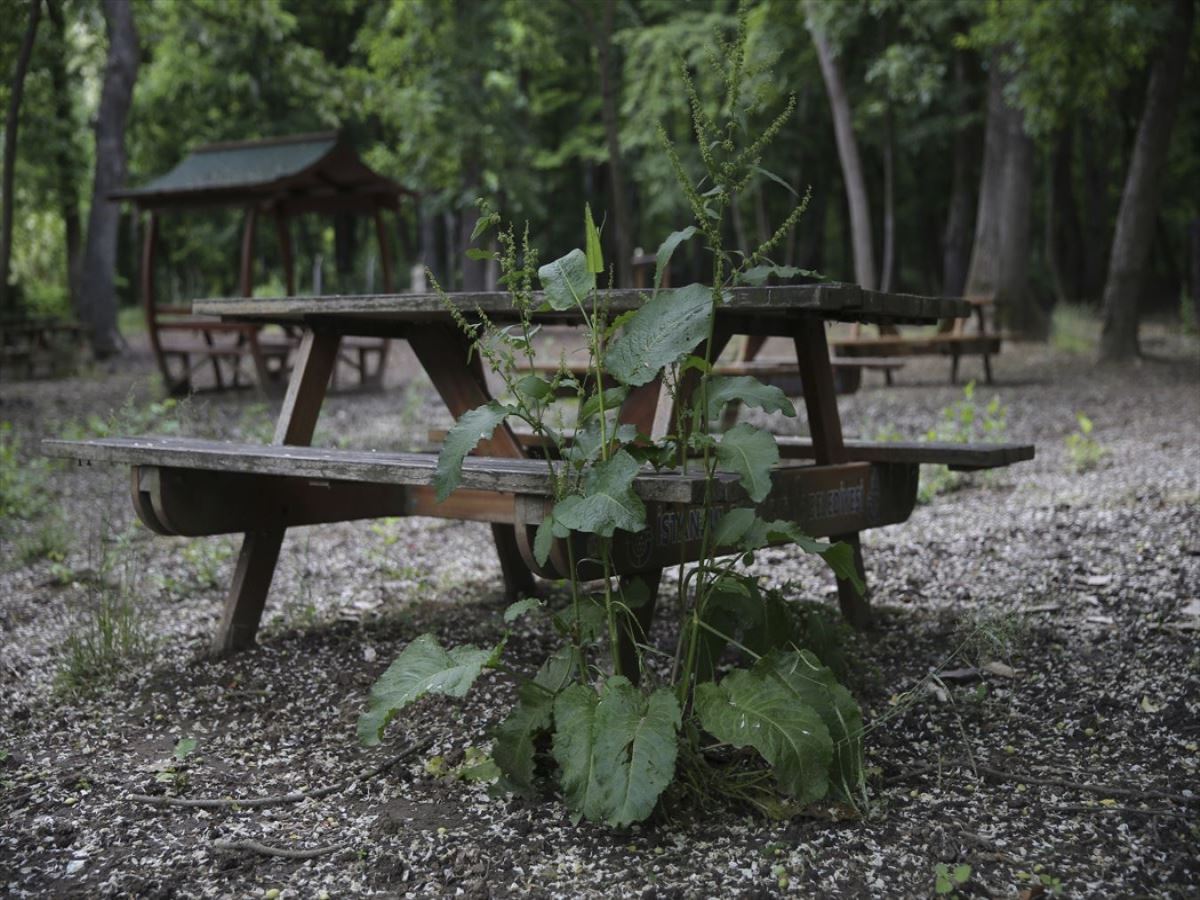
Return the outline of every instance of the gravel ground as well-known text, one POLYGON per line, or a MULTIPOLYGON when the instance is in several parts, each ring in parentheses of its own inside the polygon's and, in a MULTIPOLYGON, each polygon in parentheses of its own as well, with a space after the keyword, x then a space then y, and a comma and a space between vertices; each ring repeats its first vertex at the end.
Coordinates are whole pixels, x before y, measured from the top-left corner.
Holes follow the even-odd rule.
MULTIPOLYGON (((414 635, 433 629, 444 642, 495 640, 501 631, 500 574, 483 525, 425 520, 346 524, 289 532, 257 650, 215 662, 203 656, 237 547, 230 537, 190 541, 157 537, 134 524, 122 470, 51 468, 36 488, 47 509, 31 521, 5 523, 0 546, 0 892, 14 896, 441 896, 931 896, 938 864, 972 866, 964 896, 1196 896, 1200 888, 1200 648, 1200 347, 1159 328, 1145 342, 1151 358, 1133 368, 1097 371, 1086 357, 1009 345, 997 362, 998 385, 976 393, 981 406, 996 395, 1008 407, 1008 438, 1037 442, 1038 459, 971 481, 920 506, 908 523, 866 534, 864 544, 880 624, 871 632, 846 637, 847 682, 864 707, 871 781, 864 815, 825 805, 786 821, 772 821, 725 804, 699 811, 679 808, 625 832, 572 823, 560 803, 491 800, 482 786, 429 772, 434 755, 453 767, 470 748, 484 748, 514 689, 507 677, 490 673, 464 702, 424 700, 371 752, 356 745, 353 727, 371 682, 414 635), (152 640, 84 693, 63 692, 61 678, 73 642, 95 631, 102 602, 124 588, 136 597, 136 615, 117 622, 152 640), (260 807, 186 808, 131 801, 134 794, 252 798, 324 787, 345 787, 313 800, 260 807), (1064 444, 1079 410, 1092 418, 1104 456, 1097 468, 1077 474, 1064 444), (337 848, 310 860, 221 848, 246 839, 289 850, 337 848), (370 778, 346 783, 396 756, 412 740, 429 745, 370 778), (62 561, 38 558, 38 544, 61 545, 62 561), (171 755, 181 737, 197 742, 183 762, 171 755)), ((139 355, 119 371, 60 381, 0 385, 0 420, 11 420, 28 456, 38 439, 154 391, 146 358, 139 355)), ((317 442, 399 448, 449 419, 400 353, 385 393, 336 395, 327 405, 317 442)), ((887 389, 875 378, 841 405, 847 433, 920 435, 963 393, 945 384, 945 361, 913 361, 887 389)), ((249 396, 212 396, 164 413, 157 425, 210 436, 263 435, 271 412, 249 396)), ((759 559, 762 574, 800 599, 832 601, 827 574, 794 552, 775 549, 759 559)), ((531 667, 552 642, 549 631, 531 622, 508 645, 518 666, 531 667)))

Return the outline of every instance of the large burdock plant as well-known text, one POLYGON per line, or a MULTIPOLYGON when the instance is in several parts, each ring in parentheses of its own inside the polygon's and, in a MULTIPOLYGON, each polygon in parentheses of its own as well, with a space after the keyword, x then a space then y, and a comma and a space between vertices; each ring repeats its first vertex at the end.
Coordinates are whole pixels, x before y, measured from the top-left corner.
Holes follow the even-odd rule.
MULTIPOLYGON (((440 500, 457 487, 464 458, 504 422, 523 422, 543 443, 555 500, 536 531, 533 554, 542 566, 556 547, 568 563, 570 603, 549 613, 533 598, 517 602, 504 614, 507 623, 527 614, 548 614, 562 642, 532 677, 519 682, 515 706, 494 732, 492 753, 502 791, 534 794, 544 780, 556 785, 574 816, 619 827, 648 818, 669 786, 732 793, 774 810, 811 803, 833 793, 852 801, 861 786, 861 717, 857 704, 828 668, 803 645, 803 635, 787 603, 744 571, 757 549, 785 539, 824 559, 838 576, 859 583, 849 547, 813 540, 792 523, 758 516, 780 454, 771 432, 741 423, 717 436, 710 428, 731 401, 794 417, 796 411, 782 391, 748 376, 715 375, 712 354, 716 313, 733 287, 801 273, 772 263, 769 255, 801 216, 807 200, 799 200, 773 236, 747 256, 725 250, 722 229, 733 199, 756 179, 781 180, 759 167, 763 150, 794 111, 794 98, 756 136, 746 132, 752 105, 742 97, 747 22, 742 14, 736 35, 711 55, 725 89, 719 113, 709 114, 685 68, 683 75, 704 172, 693 182, 664 133, 662 143, 696 221, 668 236, 658 249, 653 286, 640 306, 611 320, 596 278, 604 273, 600 236, 589 209, 584 216, 584 247, 542 266, 526 236, 499 227, 497 258, 519 322, 500 329, 480 311, 469 320, 448 297, 447 308, 506 388, 505 397, 464 414, 444 440, 435 483, 440 500), (657 588, 635 577, 617 578, 613 559, 614 535, 647 529, 647 512, 632 484, 646 467, 703 475, 705 488, 698 516, 691 515, 700 549, 697 562, 679 565, 677 585, 680 622, 673 653, 649 645, 639 613, 657 588), (533 373, 536 312, 545 308, 573 312, 583 323, 588 355, 586 379, 565 366, 548 379, 533 373), (617 418, 628 393, 659 378, 677 402, 668 434, 650 436, 617 418), (701 238, 712 259, 711 283, 661 289, 662 276, 679 245, 701 238), (730 507, 713 499, 718 473, 733 473, 752 505, 730 507), (568 429, 551 413, 564 389, 579 401, 568 429), (724 671, 721 662, 735 654, 740 666, 724 671)), ((358 729, 364 743, 377 743, 389 721, 408 704, 429 693, 462 698, 485 669, 501 667, 506 636, 494 647, 443 647, 428 633, 410 643, 375 684, 358 729)), ((486 208, 478 232, 500 225, 500 216, 486 208)))

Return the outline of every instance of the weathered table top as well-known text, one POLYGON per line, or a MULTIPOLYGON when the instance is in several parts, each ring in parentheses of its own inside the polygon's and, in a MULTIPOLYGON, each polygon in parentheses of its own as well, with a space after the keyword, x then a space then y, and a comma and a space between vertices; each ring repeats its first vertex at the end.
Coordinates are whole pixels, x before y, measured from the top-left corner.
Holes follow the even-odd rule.
MULTIPOLYGON (((782 320, 798 315, 815 315, 829 320, 923 324, 970 315, 971 305, 963 300, 868 291, 851 284, 826 283, 806 285, 731 288, 729 300, 721 308, 721 314, 738 319, 782 320)), ((322 323, 344 333, 386 331, 390 325, 439 319, 447 315, 443 298, 435 293, 403 294, 304 296, 276 298, 222 298, 198 300, 193 305, 194 313, 232 319, 287 324, 322 323)), ((445 295, 470 318, 479 309, 494 321, 507 322, 517 317, 507 292, 455 293, 445 295)), ((601 292, 612 313, 638 308, 650 295, 648 291, 620 290, 601 292)), ((581 318, 576 310, 554 311, 549 309, 534 314, 536 322, 574 324, 581 318)))

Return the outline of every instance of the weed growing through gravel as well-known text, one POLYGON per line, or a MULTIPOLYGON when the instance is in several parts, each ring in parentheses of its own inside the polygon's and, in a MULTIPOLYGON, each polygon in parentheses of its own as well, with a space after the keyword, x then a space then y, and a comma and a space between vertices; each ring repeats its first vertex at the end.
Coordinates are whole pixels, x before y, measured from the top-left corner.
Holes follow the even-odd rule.
MULTIPOLYGON (((975 400, 975 384, 973 380, 964 387, 963 398, 942 410, 939 423, 927 433, 926 440, 933 442, 968 443, 975 441, 998 441, 1003 438, 1007 423, 1007 407, 1002 405, 997 395, 983 407, 975 400)), ((967 483, 969 476, 963 473, 951 471, 946 465, 921 465, 918 502, 927 503, 939 494, 959 489, 967 483)))
POLYGON ((1109 451, 1092 437, 1094 426, 1092 420, 1082 412, 1077 412, 1078 431, 1071 433, 1066 437, 1065 444, 1072 468, 1076 473, 1082 473, 1097 467, 1109 451))
MULTIPOLYGON (((537 565, 569 574, 570 604, 550 610, 534 599, 521 600, 504 613, 507 626, 526 615, 547 615, 563 642, 531 679, 521 679, 515 708, 495 731, 492 755, 501 792, 531 795, 555 786, 575 816, 620 827, 649 817, 667 790, 696 798, 735 799, 780 816, 832 795, 852 805, 862 789, 861 716, 858 706, 827 665, 807 647, 789 604, 741 569, 766 545, 786 540, 823 559, 839 576, 861 586, 849 546, 815 541, 786 520, 764 521, 753 506, 717 506, 713 489, 718 470, 735 474, 751 505, 767 498, 779 452, 772 433, 743 423, 715 436, 712 428, 730 402, 796 415, 783 391, 747 376, 723 377, 712 372, 716 312, 732 287, 813 274, 773 264, 769 257, 802 215, 808 198, 800 198, 774 234, 749 255, 724 248, 727 220, 735 197, 763 179, 785 183, 759 166, 762 152, 795 110, 795 97, 764 128, 750 128, 759 105, 742 92, 749 73, 745 58, 746 14, 743 9, 735 38, 719 40, 709 60, 725 92, 717 111, 709 112, 685 66, 682 74, 705 174, 693 180, 663 132, 662 145, 694 215, 694 224, 671 234, 658 249, 652 290, 639 307, 613 319, 597 280, 604 272, 600 235, 589 209, 584 214, 584 247, 540 267, 537 251, 511 227, 497 229, 498 252, 474 250, 472 256, 496 260, 518 316, 517 323, 501 329, 480 310, 463 310, 443 294, 447 308, 483 360, 504 383, 504 398, 463 414, 444 440, 434 484, 441 501, 459 484, 464 457, 509 420, 522 421, 543 443, 553 499, 543 510, 530 546, 537 565), (632 558, 630 535, 647 530, 649 514, 633 483, 644 467, 702 474, 703 502, 678 511, 687 539, 678 543, 678 634, 673 653, 647 644, 645 615, 658 587, 639 576, 618 576, 620 560, 632 558), (534 314, 544 308, 575 313, 588 339, 588 378, 576 378, 564 367, 548 380, 534 373, 534 314), (669 435, 657 441, 618 417, 627 396, 659 378, 677 404, 669 435), (713 259, 711 284, 660 288, 673 251, 698 236, 713 259), (564 389, 576 396, 575 422, 569 432, 556 427, 551 409, 564 389), (545 307, 534 308, 534 285, 540 281, 545 307), (726 656, 736 655, 742 666, 725 672, 726 656), (689 565, 688 541, 699 551, 689 565)), ((429 633, 412 641, 375 685, 358 730, 364 743, 378 743, 387 724, 406 706, 430 692, 462 698, 485 669, 500 669, 508 631, 495 647, 444 647, 429 633)), ((500 217, 485 204, 475 236, 500 225, 500 217)))
POLYGON ((87 581, 88 595, 84 615, 73 632, 65 639, 54 688, 61 694, 90 694, 151 653, 154 644, 136 604, 141 588, 142 560, 132 543, 136 532, 131 529, 121 533, 109 544, 102 545, 93 576, 87 581))
POLYGON ((32 520, 41 514, 46 506, 46 494, 44 488, 49 466, 48 461, 41 457, 23 458, 20 439, 15 435, 11 422, 0 422, 0 530, 6 531, 9 525, 17 520, 32 520))

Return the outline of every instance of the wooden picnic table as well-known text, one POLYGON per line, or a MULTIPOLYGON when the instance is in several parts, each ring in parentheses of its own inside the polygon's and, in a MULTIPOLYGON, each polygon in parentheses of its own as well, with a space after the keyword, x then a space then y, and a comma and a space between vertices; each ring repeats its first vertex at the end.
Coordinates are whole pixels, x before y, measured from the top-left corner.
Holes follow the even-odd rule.
MULTIPOLYGON (((545 462, 531 458, 531 442, 502 425, 466 463, 461 487, 444 503, 436 503, 430 486, 437 460, 433 454, 398 454, 309 448, 341 341, 349 335, 406 339, 450 412, 456 418, 491 399, 478 354, 469 354, 469 342, 436 294, 391 294, 337 297, 237 298, 196 301, 193 312, 230 322, 295 326, 305 331, 270 447, 172 438, 101 439, 85 442, 45 442, 47 453, 84 460, 132 464, 134 501, 142 520, 159 533, 191 535, 243 532, 245 537, 213 649, 226 652, 252 644, 287 527, 378 516, 427 515, 491 522, 507 592, 514 597, 533 591, 533 573, 552 578, 566 577, 565 553, 558 547, 545 566, 534 562, 532 534, 552 503, 545 462)), ((878 293, 847 284, 736 288, 717 312, 711 358, 736 334, 788 337, 794 342, 811 439, 782 441, 783 458, 762 514, 795 521, 810 533, 850 542, 862 572, 859 531, 908 519, 915 502, 919 463, 940 461, 963 468, 985 468, 1033 457, 1033 448, 1014 445, 956 446, 946 453, 920 445, 857 444, 843 440, 825 328, 826 322, 928 323, 969 314, 971 306, 958 300, 878 293)), ((639 533, 617 532, 612 556, 619 575, 645 577, 654 596, 662 568, 679 562, 681 544, 693 555, 699 548, 701 477, 646 472, 634 485, 647 504, 647 530, 639 533)), ((656 437, 666 432, 672 419, 671 399, 657 380, 631 390, 618 413, 620 420, 656 437)), ((506 293, 449 295, 464 316, 504 324, 519 318, 506 293)), ((854 624, 866 624, 870 608, 848 583, 838 583, 842 611, 854 624)), ((605 298, 612 315, 638 307, 648 295, 637 291, 612 291, 605 298)), ((720 475, 716 493, 719 503, 746 504, 735 477, 720 475)), ((544 311, 534 315, 542 323, 579 325, 578 311, 544 311)), ((695 382, 686 377, 678 392, 683 403, 695 382)), ((652 615, 652 601, 639 615, 652 615)))

